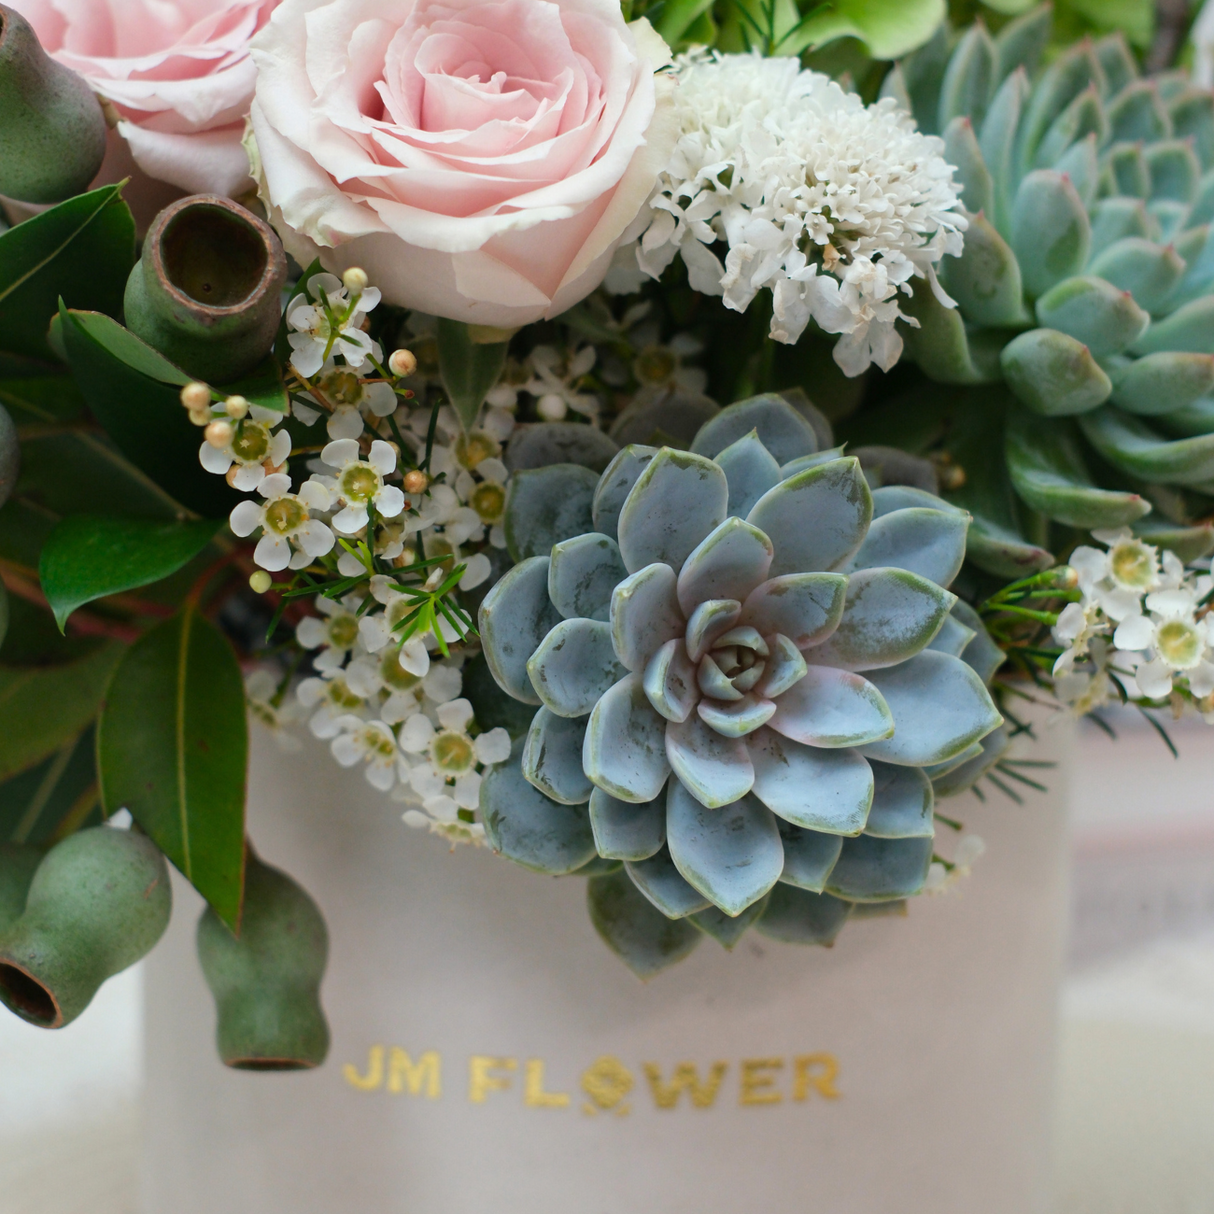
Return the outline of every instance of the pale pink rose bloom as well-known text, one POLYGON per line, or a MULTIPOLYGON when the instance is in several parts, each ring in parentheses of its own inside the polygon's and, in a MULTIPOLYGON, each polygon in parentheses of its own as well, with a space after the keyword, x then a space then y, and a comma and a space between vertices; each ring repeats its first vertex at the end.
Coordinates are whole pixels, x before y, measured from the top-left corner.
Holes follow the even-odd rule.
POLYGON ((111 101, 122 119, 118 127, 140 169, 187 192, 239 193, 250 186, 247 157, 241 142, 257 73, 248 53, 249 40, 267 21, 278 0, 5 0, 29 20, 45 49, 58 61, 81 74, 97 93, 111 101))
POLYGON ((615 250, 634 224, 675 141, 669 79, 654 72, 669 60, 669 49, 644 20, 626 26, 615 0, 285 0, 251 50, 260 71, 252 113, 255 177, 287 247, 300 261, 318 255, 331 271, 361 265, 390 302, 473 323, 509 329, 562 312, 599 285, 615 250))

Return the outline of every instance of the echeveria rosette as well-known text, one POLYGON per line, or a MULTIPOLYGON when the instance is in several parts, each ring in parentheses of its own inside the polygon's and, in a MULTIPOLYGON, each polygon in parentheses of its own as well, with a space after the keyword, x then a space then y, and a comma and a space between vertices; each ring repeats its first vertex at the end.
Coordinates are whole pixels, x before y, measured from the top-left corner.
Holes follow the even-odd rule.
POLYGON ((1002 724, 981 674, 968 659, 979 632, 952 614, 957 598, 947 590, 964 557, 968 515, 921 491, 896 485, 871 492, 856 460, 821 451, 811 425, 780 397, 761 397, 725 409, 699 432, 690 451, 632 445, 622 449, 600 477, 572 465, 552 465, 517 481, 507 508, 507 533, 520 560, 485 597, 479 626, 490 671, 506 693, 539 708, 511 758, 482 785, 481 814, 493 849, 541 872, 573 873, 594 860, 625 862, 625 872, 594 878, 590 902, 597 927, 635 969, 646 972, 682 954, 683 936, 655 955, 636 942, 671 936, 662 919, 686 919, 729 944, 763 913, 764 900, 781 881, 780 914, 817 922, 820 904, 899 901, 921 891, 933 849, 933 779, 983 755, 982 741, 1002 724), (586 511, 544 512, 535 504, 563 497, 588 478, 594 489, 586 511))
POLYGON ((970 218, 962 256, 942 261, 941 282, 959 307, 951 312, 920 291, 909 306, 923 327, 905 332, 908 349, 931 379, 961 385, 1006 384, 1006 392, 984 387, 971 395, 976 415, 953 427, 951 450, 969 478, 956 500, 973 510, 970 558, 998 577, 1018 577, 1055 561, 1020 519, 1020 505, 1079 530, 1129 526, 1191 559, 1214 544, 1206 519, 1214 491, 1214 93, 1192 86, 1181 73, 1143 78, 1121 35, 1074 44, 1046 66, 1039 67, 1050 32, 1050 9, 1043 5, 1006 26, 993 39, 980 22, 956 38, 947 27, 889 77, 885 90, 910 105, 922 131, 942 135, 970 218))

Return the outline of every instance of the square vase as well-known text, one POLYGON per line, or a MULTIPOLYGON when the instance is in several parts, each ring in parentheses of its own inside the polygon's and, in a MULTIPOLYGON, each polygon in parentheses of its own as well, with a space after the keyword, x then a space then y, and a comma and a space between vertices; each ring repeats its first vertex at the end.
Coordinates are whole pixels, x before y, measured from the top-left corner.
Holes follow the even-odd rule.
POLYGON ((143 1149, 142 1214, 720 1214, 764 1210, 859 1214, 1044 1214, 1049 1202, 1049 1151, 1057 997, 1066 918, 1065 761, 1074 732, 1066 723, 1039 729, 1032 757, 1060 760, 1019 806, 990 789, 984 803, 969 793, 941 806, 988 843, 972 876, 949 894, 914 899, 906 916, 849 921, 832 949, 781 945, 751 930, 731 954, 707 937, 688 959, 642 984, 600 941, 587 918, 584 878, 534 875, 481 849, 457 848, 402 825, 399 806, 335 764, 319 742, 292 756, 255 732, 250 778, 250 834, 264 860, 290 871, 321 904, 332 944, 323 998, 334 1036, 328 1063, 314 1072, 278 1074, 227 1071, 215 1057, 213 1005, 193 953, 200 898, 178 879, 173 926, 147 963, 146 1124, 143 1149))

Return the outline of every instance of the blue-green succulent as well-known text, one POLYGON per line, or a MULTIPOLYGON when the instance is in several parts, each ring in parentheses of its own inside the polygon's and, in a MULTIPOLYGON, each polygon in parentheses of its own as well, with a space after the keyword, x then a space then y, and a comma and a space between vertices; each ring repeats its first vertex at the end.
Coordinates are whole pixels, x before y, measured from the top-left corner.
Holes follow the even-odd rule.
POLYGON ((922 890, 933 851, 934 785, 967 764, 976 779, 1003 747, 1001 719, 986 685, 1002 657, 971 610, 948 590, 964 559, 969 515, 920 489, 895 484, 871 490, 857 460, 824 449, 803 413, 772 395, 725 408, 701 428, 688 451, 630 444, 599 475, 579 465, 555 464, 515 477, 507 507, 506 532, 517 563, 486 596, 480 611, 480 631, 489 669, 514 700, 538 706, 528 732, 482 785, 481 814, 493 849, 542 873, 591 872, 591 917, 605 937, 638 972, 648 973, 686 953, 702 930, 730 945, 755 920, 779 937, 829 942, 854 903, 898 903, 922 890))
POLYGON ((925 290, 909 305, 923 327, 907 332, 907 346, 929 378, 955 385, 1004 385, 957 395, 985 417, 964 419, 956 443, 971 485, 956 498, 975 513, 969 555, 992 573, 1009 577, 1052 563, 1042 543, 1033 542, 1032 513, 1080 529, 1135 524, 1156 507, 1144 530, 1162 533, 1210 513, 1214 475, 1214 93, 1193 87, 1182 73, 1143 78, 1121 35, 1074 44, 1043 69, 1038 66, 1050 32, 1050 9, 1043 5, 991 36, 980 22, 958 36, 946 27, 890 75, 885 88, 911 109, 921 127, 943 137, 971 218, 962 257, 944 259, 940 280, 959 306, 951 311, 925 290), (982 454, 1002 446, 1003 460, 982 454))

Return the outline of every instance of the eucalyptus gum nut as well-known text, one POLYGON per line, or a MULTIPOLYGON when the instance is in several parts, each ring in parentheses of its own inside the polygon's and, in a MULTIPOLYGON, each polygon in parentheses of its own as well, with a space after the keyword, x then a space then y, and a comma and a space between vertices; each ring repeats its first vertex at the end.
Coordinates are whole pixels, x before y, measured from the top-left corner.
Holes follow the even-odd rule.
POLYGON ((1194 300, 1153 325, 1132 347, 1133 352, 1140 355, 1166 351, 1173 351, 1214 355, 1214 295, 1208 295, 1194 300))
POLYGON ((162 854, 145 835, 102 826, 76 832, 50 850, 37 867, 28 890, 24 912, 0 937, 0 1000, 18 1016, 42 1028, 61 1028, 80 1016, 105 980, 140 960, 156 943, 168 925, 172 901, 168 869, 162 854))
POLYGON ((1135 493, 1100 489, 1092 480, 1084 462, 1074 424, 1066 419, 1045 419, 1017 411, 1010 416, 1006 439, 1006 456, 1009 473, 1016 491, 1029 506, 1060 522, 1086 530, 1119 527, 1139 519, 1151 511, 1150 503, 1135 493))
POLYGON ((653 906, 669 919, 677 920, 706 909, 711 905, 710 900, 689 884, 676 867, 667 848, 663 849, 647 860, 625 863, 625 871, 635 886, 653 906))
POLYGON ((1070 278, 1057 284, 1037 301, 1036 313, 1039 324, 1046 329, 1058 330, 1086 346, 1094 357, 1099 358, 1118 353, 1128 347, 1144 333, 1150 323, 1150 316, 1134 300, 1128 290, 1121 290, 1101 277, 1086 275, 1070 278))
POLYGON ((548 556, 553 546, 561 541, 596 530, 592 520, 592 502, 600 479, 592 470, 577 464, 556 464, 515 473, 510 479, 504 511, 504 531, 510 555, 517 561, 539 556, 548 556))
POLYGON ((588 909, 593 926, 603 940, 640 979, 644 980, 687 956, 702 941, 703 936, 691 922, 667 917, 655 907, 626 872, 621 870, 608 875, 592 877, 587 886, 588 909))
POLYGON ((944 307, 925 284, 921 284, 910 299, 900 301, 903 312, 919 322, 919 326, 900 329, 909 354, 929 378, 945 384, 978 384, 998 380, 998 373, 991 374, 975 360, 960 309, 944 307))
POLYGON ((1149 143, 1168 138, 1172 135, 1171 119, 1153 82, 1146 80, 1135 80, 1124 88, 1108 105, 1109 140, 1114 142, 1149 143))
POLYGON ((22 202, 38 204, 56 203, 84 191, 99 171, 107 146, 107 130, 101 104, 83 77, 54 61, 45 53, 27 19, 12 9, 0 4, 0 194, 22 202))
MULTIPOLYGON (((1185 274, 1185 263, 1172 246, 1162 246, 1142 238, 1129 237, 1114 243, 1092 259, 1086 272, 1132 294, 1137 304, 1148 312, 1158 312, 1185 274)), ((1043 319, 1041 323, 1064 327, 1043 319)), ((1103 352, 1093 347, 1098 356, 1103 352)))
POLYGON ((1091 242, 1091 258, 1088 269, 1098 273, 1092 268, 1100 254, 1110 246, 1128 238, 1148 239, 1151 228, 1145 203, 1141 198, 1116 196, 1100 199, 1091 210, 1092 237, 1091 242))
POLYGON ((1169 442, 1139 418, 1108 406, 1080 419, 1080 424, 1088 440, 1111 465, 1128 474, 1150 482, 1200 487, 1214 479, 1214 433, 1169 442))
POLYGON ((1140 145, 1134 144, 1117 144, 1104 154, 1101 165, 1102 194, 1130 196, 1145 200, 1150 197, 1152 186, 1150 171, 1140 145))
POLYGON ((924 886, 933 851, 933 838, 913 838, 885 839, 861 836, 855 839, 846 840, 826 887, 829 894, 858 902, 875 902, 895 900, 918 894, 924 886))
POLYGON ((769 896, 766 909, 756 924, 756 930, 767 937, 781 942, 831 947, 851 912, 852 903, 824 893, 820 894, 796 888, 789 884, 779 883, 769 896))
POLYGON ((1174 133, 1177 138, 1190 140, 1200 163, 1205 171, 1214 166, 1214 98, 1208 90, 1197 88, 1190 88, 1181 93, 1179 97, 1171 101, 1168 106, 1174 133))
POLYGON ((762 915, 766 909, 768 899, 764 897, 751 904, 736 916, 730 916, 714 906, 688 916, 687 922, 691 923, 703 933, 713 938, 727 950, 732 950, 746 932, 762 915))
POLYGON ((723 409, 700 429, 691 447, 692 452, 712 459, 753 430, 779 465, 817 451, 820 445, 813 425, 787 400, 775 393, 767 393, 738 402, 723 409))
POLYGON ((1214 355, 1185 353, 1169 351, 1146 355, 1113 373, 1114 387, 1110 402, 1127 411, 1143 416, 1173 413, 1214 391, 1214 355))
POLYGON ((951 122, 958 117, 967 117, 980 124, 995 90, 997 82, 998 56, 994 42, 982 21, 978 19, 966 30, 950 57, 942 79, 936 129, 946 130, 951 122))
POLYGON ((596 427, 563 423, 526 423, 515 428, 505 449, 503 461, 510 472, 543 467, 554 464, 576 464, 600 473, 611 463, 620 448, 614 441, 596 427))
POLYGON ((252 213, 224 196, 201 194, 175 201, 158 214, 144 240, 141 256, 128 279, 124 301, 125 326, 195 378, 224 384, 249 373, 269 354, 277 335, 282 313, 281 295, 287 276, 286 257, 275 231, 252 213))
POLYGON ((197 926, 196 943, 201 969, 217 1005, 217 1047, 223 1064, 236 1069, 263 1071, 309 1070, 322 1064, 329 1050, 330 1034, 319 997, 328 955, 328 936, 323 916, 311 897, 287 874, 260 861, 249 849, 240 935, 235 937, 210 907, 205 910, 197 926))
POLYGON ((780 879, 781 883, 815 893, 821 893, 842 849, 843 837, 806 829, 781 819, 778 823, 784 854, 784 866, 780 879))
POLYGON ((16 484, 20 472, 21 462, 20 447, 16 428, 8 411, 0 404, 0 507, 4 506, 16 484))
POLYGON ((1032 322, 1024 304, 1020 267, 1010 247, 981 212, 971 217, 961 258, 944 258, 941 268, 941 281, 946 291, 956 300, 962 315, 972 324, 996 327, 1015 327, 1032 322))
POLYGON ((614 540, 618 538, 618 518, 625 500, 646 466, 658 454, 658 448, 634 444, 622 448, 612 460, 599 479, 592 500, 592 516, 593 530, 607 535, 614 540))
POLYGON ((0 845, 0 933, 6 932, 21 916, 25 908, 28 891, 36 869, 43 858, 43 852, 35 847, 22 844, 7 843, 0 845))
POLYGON ((1039 328, 1019 335, 1003 349, 1001 363, 1008 384, 1018 399, 1035 412, 1045 416, 1060 416, 1082 413, 1096 408, 1107 400, 1112 390, 1112 383, 1084 343, 1055 329, 1039 328))
POLYGON ((486 661, 496 683, 512 697, 526 704, 541 704, 527 669, 528 660, 561 618, 548 596, 549 557, 541 556, 523 560, 507 572, 490 590, 481 604, 478 614, 478 627, 486 661))
POLYGON ((1181 203, 1188 207, 1196 201, 1200 187, 1201 167, 1191 146, 1187 142, 1175 141, 1153 145, 1147 148, 1144 154, 1151 177, 1151 200, 1167 200, 1181 203))
POLYGON ((971 118, 967 116, 957 116, 948 123, 944 135, 945 146, 944 151, 945 160, 956 167, 956 181, 960 184, 962 201, 967 211, 975 213, 994 208, 994 184, 990 171, 985 164, 971 118))

